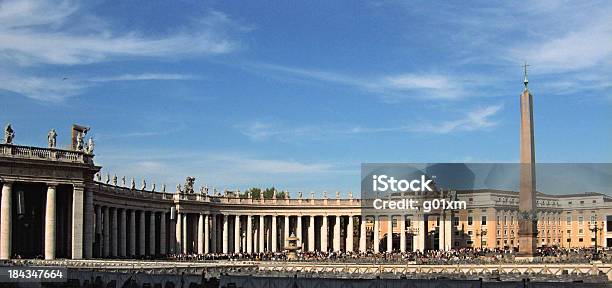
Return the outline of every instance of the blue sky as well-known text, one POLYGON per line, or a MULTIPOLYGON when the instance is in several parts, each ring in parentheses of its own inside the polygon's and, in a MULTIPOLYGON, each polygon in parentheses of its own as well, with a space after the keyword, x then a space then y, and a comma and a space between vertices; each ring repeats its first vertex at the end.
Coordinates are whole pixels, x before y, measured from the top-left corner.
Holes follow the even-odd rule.
POLYGON ((470 3, 367 1, 210 2, 200 1, 24 1, 0 1, 0 123, 13 123, 17 144, 44 146, 48 129, 57 128, 59 145, 67 145, 72 122, 90 126, 96 145, 96 163, 103 166, 103 172, 174 186, 188 175, 197 177, 197 184, 231 189, 273 185, 292 191, 358 191, 361 162, 517 162, 519 150, 519 95, 522 90, 523 61, 530 62, 530 89, 534 95, 537 162, 612 162, 611 112, 612 102, 612 4, 608 1, 542 1, 515 3, 486 1, 470 3))

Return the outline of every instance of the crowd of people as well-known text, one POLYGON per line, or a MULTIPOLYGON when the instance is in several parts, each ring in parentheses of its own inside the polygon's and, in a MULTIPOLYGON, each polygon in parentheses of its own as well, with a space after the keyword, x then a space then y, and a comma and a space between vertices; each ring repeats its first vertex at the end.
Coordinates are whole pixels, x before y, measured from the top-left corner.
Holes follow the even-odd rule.
MULTIPOLYGON (((495 263, 513 263, 519 261, 516 257, 518 250, 510 248, 497 248, 493 249, 483 248, 462 248, 445 251, 433 250, 410 252, 383 252, 379 253, 367 252, 297 252, 297 261, 333 262, 378 263, 403 263, 426 264, 453 264, 472 263, 476 264, 495 263)), ((599 260, 607 263, 612 262, 612 252, 605 249, 600 249, 596 257, 592 248, 572 248, 544 247, 537 250, 536 257, 533 261, 545 263, 587 263, 593 260, 599 260)), ((202 261, 223 260, 246 261, 288 261, 288 252, 259 252, 257 253, 232 253, 226 254, 220 253, 198 254, 173 254, 168 256, 168 260, 187 261, 202 261)))

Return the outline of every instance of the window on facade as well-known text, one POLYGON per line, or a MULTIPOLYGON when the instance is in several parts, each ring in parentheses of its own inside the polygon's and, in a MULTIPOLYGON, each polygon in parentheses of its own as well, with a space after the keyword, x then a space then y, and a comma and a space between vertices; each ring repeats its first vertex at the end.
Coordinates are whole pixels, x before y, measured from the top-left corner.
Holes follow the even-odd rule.
POLYGON ((607 226, 606 228, 607 232, 612 232, 612 215, 607 215, 606 218, 607 226))
POLYGON ((585 233, 584 232, 584 230, 583 229, 579 229, 578 233, 581 234, 585 233))
POLYGON ((584 223, 584 218, 583 216, 579 216, 578 219, 579 225, 583 225, 584 223))
POLYGON ((482 216, 481 221, 481 225, 487 225, 487 218, 486 216, 482 216))
POLYGON ((473 245, 473 241, 471 240, 467 240, 466 244, 467 243, 469 245, 473 245))
POLYGON ((469 226, 473 225, 473 218, 472 216, 468 216, 468 220, 467 221, 469 226))
POLYGON ((395 228, 396 228, 398 223, 397 220, 398 219, 393 219, 392 222, 392 227, 395 228))
POLYGON ((584 203, 584 201, 580 201, 580 204, 583 205, 584 203))
POLYGON ((571 230, 567 230, 566 232, 568 235, 571 234, 571 230))
POLYGON ((579 238, 579 242, 583 242, 583 238, 579 238))
POLYGON ((471 235, 469 236, 473 235, 473 231, 468 231, 468 235, 471 235))
POLYGON ((590 223, 592 224, 596 223, 596 215, 591 215, 590 219, 590 223))
POLYGON ((566 221, 567 224, 570 224, 572 220, 572 217, 571 216, 567 216, 566 221))

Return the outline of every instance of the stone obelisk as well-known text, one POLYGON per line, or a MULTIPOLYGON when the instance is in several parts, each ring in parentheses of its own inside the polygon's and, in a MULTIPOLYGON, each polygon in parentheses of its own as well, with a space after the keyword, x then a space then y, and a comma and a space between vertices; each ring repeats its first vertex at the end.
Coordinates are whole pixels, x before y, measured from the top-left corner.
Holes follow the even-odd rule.
POLYGON ((532 97, 528 89, 527 68, 528 64, 525 64, 524 90, 521 95, 520 100, 521 119, 520 142, 520 178, 519 211, 520 218, 519 227, 519 251, 518 256, 531 257, 535 255, 537 244, 537 230, 536 205, 536 188, 535 165, 535 154, 534 131, 532 97))

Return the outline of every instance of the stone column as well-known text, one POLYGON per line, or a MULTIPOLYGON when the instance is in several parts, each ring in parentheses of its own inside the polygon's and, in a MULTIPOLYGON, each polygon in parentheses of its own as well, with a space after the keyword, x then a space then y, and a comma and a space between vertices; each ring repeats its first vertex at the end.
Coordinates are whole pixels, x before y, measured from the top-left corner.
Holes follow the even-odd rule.
POLYGON ((177 212, 176 214, 176 218, 175 239, 176 239, 175 243, 176 249, 175 247, 176 254, 181 254, 183 250, 182 249, 183 242, 182 239, 182 234, 183 236, 182 229, 183 225, 182 224, 182 218, 183 220, 182 213, 177 212))
POLYGON ((204 231, 204 214, 199 214, 198 221, 197 237, 198 249, 197 248, 198 254, 204 254, 204 239, 205 235, 203 229, 204 231))
POLYGON ((229 226, 228 215, 222 214, 221 217, 222 217, 223 229, 223 238, 222 251, 224 254, 228 254, 229 250, 229 226))
POLYGON ((157 255, 156 250, 156 222, 156 212, 152 211, 150 213, 150 219, 149 228, 150 232, 149 239, 149 252, 151 256, 153 256, 157 255))
POLYGON ((445 234, 445 238, 444 238, 446 250, 451 250, 452 248, 452 244, 453 226, 452 217, 453 219, 452 211, 449 211, 447 217, 446 215, 445 234))
POLYGON ((398 224, 400 227, 400 252, 406 252, 406 238, 405 223, 405 219, 406 215, 401 214, 399 220, 398 224))
POLYGON ((264 238, 265 232, 265 225, 264 221, 265 217, 264 215, 260 215, 259 218, 259 243, 258 248, 259 246, 259 252, 265 252, 265 236, 264 238))
POLYGON ((209 224, 210 226, 209 219, 209 215, 204 215, 204 236, 205 240, 204 245, 204 254, 208 254, 210 251, 210 235, 209 233, 210 229, 209 224))
POLYGON ((252 253, 253 251, 253 242, 252 235, 253 237, 252 228, 252 215, 247 215, 246 239, 247 243, 246 247, 247 253, 252 253))
POLYGON ((302 238, 303 233, 302 232, 302 216, 300 215, 297 216, 297 220, 296 237, 300 238, 299 239, 298 246, 303 248, 302 245, 303 241, 304 242, 302 238))
POLYGON ((234 228, 234 252, 236 253, 240 253, 241 249, 240 250, 241 238, 240 228, 241 224, 240 219, 240 215, 235 215, 234 228))
POLYGON ((277 246, 278 248, 277 241, 277 236, 278 238, 277 231, 277 217, 276 215, 272 215, 271 224, 272 236, 271 247, 272 245, 271 250, 272 252, 276 252, 278 251, 277 246))
POLYGON ((373 240, 373 247, 374 253, 378 253, 380 252, 379 247, 380 242, 379 233, 379 221, 380 217, 378 215, 374 215, 373 222, 374 220, 373 235, 374 239, 373 240))
POLYGON ((110 229, 111 235, 111 256, 113 257, 117 257, 118 253, 118 238, 117 231, 118 233, 117 216, 117 209, 115 208, 111 208, 111 212, 110 216, 111 220, 111 231, 110 229))
POLYGON ((89 259, 93 258, 94 226, 94 211, 93 196, 93 192, 91 188, 85 188, 85 201, 84 212, 85 216, 84 220, 85 222, 84 227, 85 225, 84 238, 84 258, 89 259))
POLYGON ((425 218, 423 214, 418 214, 416 215, 415 216, 415 221, 417 222, 418 228, 417 234, 413 236, 413 243, 415 243, 413 250, 415 251, 418 250, 422 252, 425 248, 426 234, 425 226, 426 228, 425 218))
POLYGON ((73 192, 72 215, 73 213, 72 222, 72 259, 83 259, 83 220, 84 198, 84 187, 75 185, 73 188, 73 192))
POLYGON ((217 233, 216 215, 215 214, 211 214, 211 228, 212 226, 210 237, 211 238, 210 245, 211 252, 213 253, 217 252, 217 248, 216 250, 217 244, 217 236, 216 231, 217 233))
POLYGON ((353 224, 354 226, 354 220, 352 215, 349 215, 348 219, 347 230, 347 235, 345 249, 347 251, 353 252, 354 237, 353 239, 354 229, 353 224))
POLYGON ((365 252, 367 251, 367 247, 366 226, 366 217, 365 215, 361 215, 360 219, 360 229, 359 248, 360 252, 365 252))
POLYGON ((119 256, 122 257, 126 257, 127 251, 126 247, 127 241, 126 232, 127 234, 127 228, 126 230, 127 223, 126 210, 121 208, 120 213, 120 218, 119 216, 120 222, 119 220, 120 226, 120 233, 119 237, 120 241, 120 251, 119 256))
POLYGON ((315 251, 315 216, 313 216, 311 215, 310 217, 308 229, 308 251, 312 251, 311 252, 315 251))
POLYGON ((102 206, 98 205, 95 210, 96 210, 96 221, 95 228, 96 234, 100 236, 101 237, 97 241, 101 242, 99 243, 98 244, 98 248, 96 252, 97 253, 97 257, 102 257, 103 253, 103 225, 102 206))
POLYGON ((4 182, 2 188, 0 215, 0 259, 6 260, 11 258, 12 226, 12 182, 4 182))
POLYGON ((336 217, 335 215, 335 220, 333 230, 333 250, 335 251, 339 251, 341 250, 340 245, 341 240, 340 229, 341 218, 338 214, 336 217))
POLYGON ((183 212, 182 217, 183 215, 182 224, 182 251, 185 255, 189 253, 189 246, 188 237, 189 233, 188 228, 188 214, 183 212))
POLYGON ((144 256, 146 252, 146 223, 146 212, 144 211, 140 211, 139 226, 139 246, 138 253, 139 251, 139 256, 144 256))
POLYGON ((446 249, 445 243, 446 233, 446 224, 445 215, 442 211, 439 217, 439 225, 438 229, 439 235, 439 245, 438 249, 441 251, 445 251, 446 249))
POLYGON ((45 260, 51 260, 55 259, 56 235, 56 184, 48 184, 47 189, 46 203, 45 218, 45 239, 44 246, 45 260))
POLYGON ((328 252, 328 222, 327 215, 324 215, 322 219, 321 232, 321 251, 324 252, 328 252))
POLYGON ((388 215, 387 220, 387 252, 389 252, 389 253, 393 251, 393 215, 388 215))
POLYGON ((160 233, 159 231, 160 237, 160 241, 159 246, 160 244, 159 251, 160 255, 166 255, 166 239, 167 235, 166 230, 166 212, 161 212, 160 215, 160 233))
POLYGON ((103 246, 104 244, 103 251, 103 255, 105 258, 109 257, 111 252, 110 245, 111 240, 110 229, 110 207, 105 207, 103 213, 104 213, 103 228, 103 246))
POLYGON ((284 220, 284 229, 283 233, 284 237, 283 242, 283 247, 286 247, 288 244, 288 239, 290 235, 290 217, 289 215, 285 215, 284 220))
POLYGON ((129 257, 135 257, 136 255, 136 211, 134 210, 130 210, 130 217, 129 222, 130 220, 129 226, 130 224, 129 241, 130 245, 129 250, 129 257))

